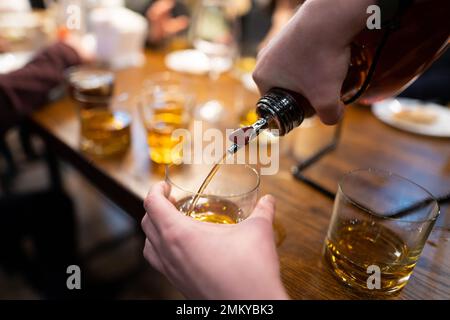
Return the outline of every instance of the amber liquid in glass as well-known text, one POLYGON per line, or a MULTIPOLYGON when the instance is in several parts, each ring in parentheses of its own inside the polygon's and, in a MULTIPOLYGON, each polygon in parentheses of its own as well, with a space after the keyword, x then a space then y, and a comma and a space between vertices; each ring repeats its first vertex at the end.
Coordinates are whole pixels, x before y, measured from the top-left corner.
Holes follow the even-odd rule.
POLYGON ((395 293, 405 286, 411 274, 420 254, 422 248, 409 248, 399 236, 388 228, 374 222, 345 221, 338 224, 337 228, 331 232, 331 236, 326 239, 325 246, 325 259, 330 265, 335 275, 351 287, 359 289, 372 295, 383 295, 395 293), (369 289, 367 282, 372 273, 368 273, 368 266, 378 266, 380 269, 380 288, 369 289))
POLYGON ((130 131, 131 119, 128 113, 118 111, 116 112, 106 109, 101 109, 96 108, 92 109, 80 109, 81 129, 81 149, 89 153, 99 156, 106 156, 120 153, 127 149, 130 143, 130 131))
POLYGON ((172 137, 172 134, 176 129, 187 128, 187 122, 184 116, 185 111, 183 105, 177 102, 168 102, 163 107, 155 109, 151 122, 145 124, 147 132, 147 141, 150 148, 150 158, 155 162, 159 164, 168 164, 175 163, 182 159, 182 149, 176 148, 182 141, 182 137, 172 137))
POLYGON ((223 224, 234 224, 240 221, 240 217, 242 213, 239 207, 234 203, 228 200, 219 197, 209 196, 200 196, 196 201, 195 206, 192 206, 193 201, 193 197, 190 196, 179 200, 176 204, 177 209, 186 214, 190 211, 190 216, 195 219, 200 221, 223 224))

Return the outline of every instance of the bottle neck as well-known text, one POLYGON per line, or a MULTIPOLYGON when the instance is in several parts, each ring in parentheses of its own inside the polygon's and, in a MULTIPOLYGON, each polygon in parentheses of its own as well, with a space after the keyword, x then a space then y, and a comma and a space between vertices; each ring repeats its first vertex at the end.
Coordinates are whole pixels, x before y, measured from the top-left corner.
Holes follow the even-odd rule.
POLYGON ((285 135, 303 122, 304 118, 312 114, 312 108, 309 102, 306 98, 299 94, 289 90, 278 88, 273 88, 260 98, 257 104, 257 109, 256 109, 258 116, 267 120, 267 129, 277 129, 279 137, 285 135))

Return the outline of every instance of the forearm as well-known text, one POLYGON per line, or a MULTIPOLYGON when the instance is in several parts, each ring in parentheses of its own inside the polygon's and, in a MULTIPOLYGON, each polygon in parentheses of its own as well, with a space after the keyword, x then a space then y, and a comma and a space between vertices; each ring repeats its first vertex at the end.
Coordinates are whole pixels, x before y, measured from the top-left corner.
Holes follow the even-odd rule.
POLYGON ((1 100, 0 111, 0 117, 4 118, 12 118, 11 113, 18 115, 23 115, 28 113, 46 103, 49 91, 63 82, 64 72, 65 68, 81 63, 80 59, 77 53, 70 47, 61 43, 57 43, 41 52, 30 62, 24 67, 18 70, 8 74, 0 75, 0 96, 1 100))

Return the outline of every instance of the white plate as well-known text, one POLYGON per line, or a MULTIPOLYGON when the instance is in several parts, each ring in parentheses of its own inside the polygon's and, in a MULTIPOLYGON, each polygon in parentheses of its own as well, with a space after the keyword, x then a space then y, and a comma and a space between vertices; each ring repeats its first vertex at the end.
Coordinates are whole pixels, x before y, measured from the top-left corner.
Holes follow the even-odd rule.
POLYGON ((396 99, 389 99, 373 104, 372 109, 373 114, 381 121, 396 128, 410 132, 422 135, 437 137, 450 137, 450 108, 436 104, 418 100, 403 98, 398 98, 396 99), (395 114, 403 110, 423 110, 426 114, 434 116, 435 120, 430 123, 418 123, 402 119, 395 117, 395 114))
MULTIPOLYGON (((204 74, 208 72, 210 68, 211 64, 210 60, 207 55, 197 50, 191 49, 186 50, 182 50, 173 52, 168 54, 165 58, 165 63, 168 68, 174 71, 179 72, 194 74, 204 74)), ((215 67, 219 73, 225 72, 229 70, 232 66, 232 61, 229 59, 215 59, 214 61, 215 67)))

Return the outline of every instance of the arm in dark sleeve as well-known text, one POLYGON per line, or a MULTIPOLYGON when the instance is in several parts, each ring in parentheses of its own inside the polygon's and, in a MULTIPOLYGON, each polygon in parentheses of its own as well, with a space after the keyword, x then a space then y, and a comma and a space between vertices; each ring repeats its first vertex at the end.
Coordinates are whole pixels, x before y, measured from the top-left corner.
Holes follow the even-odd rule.
POLYGON ((63 72, 66 68, 81 63, 80 59, 77 53, 70 47, 62 43, 56 43, 36 55, 35 58, 22 68, 8 74, 0 75, 0 122, 1 128, 12 125, 14 121, 18 117, 29 113, 47 102, 48 92, 63 82, 64 78, 63 72))

